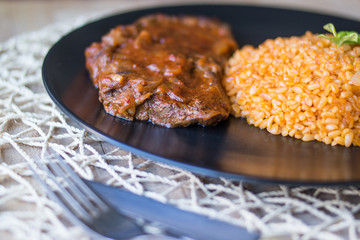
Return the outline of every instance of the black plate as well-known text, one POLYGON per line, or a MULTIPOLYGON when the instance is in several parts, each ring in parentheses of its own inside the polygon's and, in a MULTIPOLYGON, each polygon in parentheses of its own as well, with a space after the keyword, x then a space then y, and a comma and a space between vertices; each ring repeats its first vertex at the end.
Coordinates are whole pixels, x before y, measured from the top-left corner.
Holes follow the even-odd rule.
POLYGON ((322 26, 330 21, 339 29, 360 31, 360 22, 320 14, 282 9, 233 5, 191 5, 187 6, 165 7, 139 10, 108 17, 81 27, 64 37, 52 47, 45 59, 43 67, 43 76, 45 87, 56 104, 69 116, 79 122, 88 130, 99 135, 109 142, 140 155, 206 175, 228 177, 238 179, 298 184, 356 184, 360 182, 360 147, 347 148, 340 146, 332 147, 319 142, 304 142, 288 137, 274 136, 265 131, 248 125, 244 119, 231 118, 214 127, 204 127, 196 126, 184 128, 169 129, 144 122, 129 122, 106 114, 98 100, 97 92, 90 80, 85 68, 84 49, 95 41, 100 41, 101 36, 118 24, 128 24, 145 15, 155 13, 204 15, 218 18, 229 23, 240 46, 247 44, 257 45, 267 39, 281 36, 302 35, 308 30, 315 32, 324 32, 322 26))

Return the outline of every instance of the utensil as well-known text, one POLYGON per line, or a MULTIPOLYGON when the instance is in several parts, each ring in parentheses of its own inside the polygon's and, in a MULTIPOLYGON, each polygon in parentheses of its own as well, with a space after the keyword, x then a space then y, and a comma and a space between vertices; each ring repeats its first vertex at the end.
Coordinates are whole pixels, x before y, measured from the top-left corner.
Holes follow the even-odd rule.
POLYGON ((143 197, 121 190, 114 192, 118 195, 111 199, 119 199, 119 193, 121 197, 121 202, 116 202, 110 203, 98 195, 94 189, 104 188, 110 188, 98 183, 94 185, 87 181, 83 181, 66 163, 62 158, 56 154, 45 161, 36 161, 36 165, 41 169, 43 174, 39 174, 34 168, 30 166, 35 175, 48 191, 49 196, 62 206, 68 216, 87 230, 98 239, 102 238, 111 239, 128 239, 150 233, 148 228, 144 228, 136 221, 140 216, 144 220, 152 221, 156 220, 156 230, 171 236, 185 236, 197 239, 215 240, 230 239, 235 239, 254 240, 259 238, 258 234, 248 232, 246 229, 233 225, 188 212, 148 199, 141 201, 143 197), (122 212, 111 205, 116 204, 128 209, 122 212))

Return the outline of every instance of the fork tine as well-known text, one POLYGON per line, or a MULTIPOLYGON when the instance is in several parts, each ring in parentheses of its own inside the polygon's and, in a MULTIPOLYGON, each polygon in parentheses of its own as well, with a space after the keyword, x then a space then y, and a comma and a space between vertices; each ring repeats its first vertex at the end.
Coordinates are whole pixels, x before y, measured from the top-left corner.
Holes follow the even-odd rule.
POLYGON ((35 164, 29 164, 35 176, 48 192, 48 196, 58 203, 63 209, 66 216, 75 223, 79 224, 97 239, 114 239, 125 240, 145 234, 144 229, 137 223, 135 219, 128 216, 120 212, 99 197, 93 191, 67 164, 65 160, 57 153, 47 157, 48 161, 40 160, 35 161, 35 164), (35 170, 35 165, 44 172, 40 173, 35 170))
MULTIPOLYGON (((70 208, 72 212, 73 211, 76 216, 82 219, 89 219, 92 217, 91 216, 78 202, 67 190, 67 189, 62 186, 51 171, 48 166, 44 162, 40 161, 37 161, 38 165, 41 169, 47 173, 47 177, 51 179, 52 183, 56 185, 57 189, 60 194, 58 195, 54 192, 53 191, 48 183, 46 183, 46 179, 43 179, 45 181, 41 181, 45 187, 49 190, 49 193, 53 195, 53 198, 57 199, 59 203, 60 202, 68 208, 70 208), (61 195, 62 197, 58 196, 61 195)), ((42 179, 41 176, 36 173, 36 171, 33 172, 36 174, 42 179)))
POLYGON ((63 159, 61 159, 59 155, 55 155, 58 164, 66 173, 68 177, 68 179, 72 181, 74 186, 75 187, 81 192, 83 197, 82 201, 89 199, 100 208, 105 211, 109 209, 108 208, 106 204, 82 181, 78 175, 76 175, 74 171, 65 163, 63 159))
POLYGON ((69 175, 61 166, 62 159, 55 159, 55 161, 49 161, 49 167, 53 170, 55 174, 59 177, 68 185, 63 187, 73 198, 77 200, 76 202, 77 202, 82 206, 85 211, 95 217, 99 212, 99 211, 94 204, 90 201, 89 200, 83 192, 77 185, 69 175))

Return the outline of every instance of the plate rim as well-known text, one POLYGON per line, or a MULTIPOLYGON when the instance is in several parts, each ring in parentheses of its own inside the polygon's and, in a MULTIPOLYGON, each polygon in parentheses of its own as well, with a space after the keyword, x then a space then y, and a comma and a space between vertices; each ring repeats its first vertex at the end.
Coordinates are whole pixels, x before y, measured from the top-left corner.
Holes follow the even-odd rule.
POLYGON ((342 19, 360 23, 360 21, 349 18, 314 11, 281 7, 246 4, 224 3, 219 4, 209 3, 196 3, 188 4, 171 5, 159 5, 148 7, 144 7, 118 12, 112 13, 108 15, 101 16, 95 19, 88 21, 84 24, 76 27, 59 38, 49 49, 43 61, 41 72, 42 76, 43 84, 49 96, 59 109, 67 116, 93 134, 100 137, 109 143, 122 148, 125 150, 154 161, 163 163, 202 175, 206 177, 224 177, 233 180, 257 183, 282 184, 292 186, 339 186, 360 185, 360 180, 342 181, 337 180, 324 182, 322 181, 308 181, 272 179, 271 178, 247 175, 243 175, 216 170, 200 166, 188 164, 147 152, 146 150, 139 149, 128 144, 113 139, 101 130, 89 125, 70 109, 60 100, 54 95, 56 95, 49 86, 46 75, 46 65, 47 67, 49 57, 63 41, 75 32, 87 27, 91 24, 98 23, 117 16, 134 12, 149 11, 153 11, 157 9, 182 7, 207 6, 215 7, 218 6, 232 6, 280 10, 304 13, 308 13, 342 19))

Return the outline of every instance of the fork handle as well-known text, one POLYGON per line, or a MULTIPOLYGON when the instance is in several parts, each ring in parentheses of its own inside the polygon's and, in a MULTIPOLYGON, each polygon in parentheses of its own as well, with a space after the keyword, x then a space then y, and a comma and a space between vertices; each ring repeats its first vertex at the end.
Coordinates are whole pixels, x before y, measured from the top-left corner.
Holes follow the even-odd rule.
POLYGON ((139 217, 145 220, 157 222, 163 226, 167 232, 173 235, 186 236, 198 240, 221 240, 225 239, 232 240, 238 239, 247 240, 255 240, 259 239, 259 235, 255 233, 247 231, 245 228, 214 219, 210 219, 209 217, 186 211, 180 209, 170 205, 161 203, 149 198, 137 195, 127 191, 117 188, 108 186, 92 181, 84 180, 90 188, 119 211, 131 217, 139 217))

